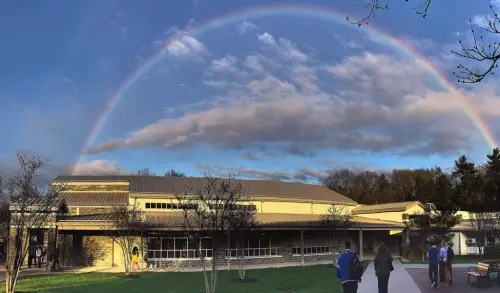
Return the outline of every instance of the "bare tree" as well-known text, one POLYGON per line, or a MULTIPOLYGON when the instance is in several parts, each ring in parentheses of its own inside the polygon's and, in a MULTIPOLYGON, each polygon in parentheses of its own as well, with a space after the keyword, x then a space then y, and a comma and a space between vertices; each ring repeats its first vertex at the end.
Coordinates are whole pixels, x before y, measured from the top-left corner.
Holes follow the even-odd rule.
POLYGON ((333 246, 332 252, 332 256, 335 267, 335 261, 334 254, 337 247, 338 249, 338 242, 336 238, 338 232, 343 232, 353 225, 353 220, 352 213, 344 206, 333 204, 328 208, 326 213, 320 217, 321 223, 329 228, 333 246))
MULTIPOLYGON (((253 231, 257 229, 257 224, 255 214, 256 213, 255 206, 249 204, 252 200, 246 196, 242 196, 240 202, 244 202, 248 204, 241 204, 234 207, 235 209, 233 216, 229 223, 228 240, 231 236, 236 241, 238 264, 238 271, 240 279, 244 280, 246 276, 245 255, 244 250, 245 250, 243 242, 248 239, 248 235, 253 231)), ((230 245, 228 245, 228 262, 230 262, 231 252, 230 245)))
POLYGON ((152 172, 151 172, 149 168, 142 168, 137 171, 137 175, 144 176, 153 176, 156 174, 152 172))
POLYGON ((188 231, 191 235, 198 243, 198 252, 202 265, 205 283, 205 289, 206 293, 215 293, 217 282, 218 262, 219 254, 225 245, 224 238, 233 233, 251 225, 253 210, 241 208, 250 202, 242 185, 238 180, 237 182, 231 174, 228 178, 214 178, 207 172, 204 177, 204 184, 201 186, 195 186, 189 182, 186 186, 184 192, 180 193, 173 190, 182 210, 182 217, 188 231), (207 237, 211 238, 211 247, 212 255, 210 276, 207 270, 206 265, 207 258, 202 248, 203 246, 202 237, 207 237))
MULTIPOLYGON (((497 12, 493 6, 489 5, 492 15, 484 17, 485 26, 480 26, 480 32, 487 34, 493 35, 493 39, 485 40, 484 36, 477 32, 472 21, 469 19, 472 41, 469 45, 462 41, 458 41, 461 47, 459 51, 452 50, 452 53, 467 60, 486 65, 480 69, 472 69, 467 65, 461 64, 457 66, 458 72, 453 72, 460 83, 477 83, 482 81, 488 74, 494 74, 494 70, 498 68, 498 63, 500 59, 500 42, 497 41, 500 33, 500 18, 497 12)), ((369 20, 375 18, 376 11, 383 10, 388 10, 390 7, 387 1, 377 0, 365 0, 363 6, 369 13, 364 17, 358 20, 353 20, 347 17, 347 20, 352 24, 359 26, 368 24, 369 20)), ((420 0, 421 4, 416 8, 416 12, 424 17, 427 16, 432 0, 420 0)), ((352 1, 357 2, 357 0, 352 1)))
POLYGON ((184 173, 176 171, 177 170, 171 169, 166 172, 165 172, 164 176, 177 177, 186 177, 184 173))
MULTIPOLYGON (((358 20, 353 20, 348 17, 345 18, 352 24, 359 26, 365 25, 369 23, 369 20, 375 18, 376 11, 383 10, 388 10, 390 7, 387 1, 377 0, 364 0, 363 7, 368 10, 368 14, 362 18, 358 20)), ((425 18, 427 15, 429 8, 431 4, 432 0, 420 0, 421 4, 416 8, 416 13, 421 15, 425 18)), ((358 2, 357 0, 353 0, 354 2, 358 2)), ((404 0, 407 2, 409 0, 404 0)))
POLYGON ((483 257, 484 247, 486 244, 488 234, 495 234, 496 224, 497 219, 494 217, 497 216, 493 213, 485 212, 472 212, 474 213, 469 213, 470 217, 469 222, 470 220, 471 228, 476 235, 479 257, 483 257))
POLYGON ((461 71, 454 73, 460 83, 476 83, 480 82, 489 74, 494 74, 494 70, 498 68, 498 62, 500 59, 500 43, 497 38, 500 34, 500 19, 498 14, 492 5, 489 6, 493 16, 486 16, 484 19, 487 26, 485 27, 480 27, 480 32, 485 33, 493 34, 496 40, 492 44, 490 39, 485 42, 483 35, 478 34, 473 25, 472 20, 469 20, 469 24, 473 43, 468 45, 461 41, 460 40, 461 52, 451 51, 455 54, 466 59, 487 64, 483 69, 471 69, 466 65, 461 64, 456 67, 461 71))
POLYGON ((7 239, 6 262, 6 293, 15 293, 20 269, 28 253, 31 240, 30 234, 34 229, 38 229, 46 226, 49 221, 55 220, 58 210, 59 198, 60 192, 65 188, 61 181, 45 187, 38 186, 34 183, 41 170, 48 162, 36 156, 18 152, 17 157, 20 168, 19 172, 6 180, 1 180, 0 193, 1 206, 8 207, 9 213, 5 238, 7 239))
POLYGON ((143 244, 142 238, 145 228, 145 221, 144 214, 139 207, 137 203, 133 205, 117 205, 112 208, 109 225, 103 228, 107 236, 117 243, 121 249, 123 254, 124 267, 125 271, 125 277, 129 277, 130 275, 132 263, 131 264, 132 255, 134 247, 139 247, 138 255, 143 251, 142 242, 143 244))
POLYGON ((405 228, 409 231, 417 231, 419 235, 419 247, 421 250, 421 257, 424 262, 427 241, 443 241, 449 242, 453 235, 450 231, 452 227, 458 225, 460 221, 459 218, 454 211, 436 211, 438 210, 420 214, 422 213, 416 213, 409 215, 407 220, 405 220, 405 228))

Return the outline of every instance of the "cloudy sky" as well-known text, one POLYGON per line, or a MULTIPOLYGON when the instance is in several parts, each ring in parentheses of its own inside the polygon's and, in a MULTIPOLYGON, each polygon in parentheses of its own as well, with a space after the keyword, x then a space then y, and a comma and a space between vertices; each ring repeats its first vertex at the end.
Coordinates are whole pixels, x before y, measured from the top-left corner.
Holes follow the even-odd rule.
POLYGON ((0 37, 2 41, 0 59, 0 169, 12 168, 16 151, 29 151, 51 160, 53 171, 59 173, 71 172, 72 165, 76 173, 125 173, 148 167, 152 172, 163 173, 170 167, 196 177, 208 169, 216 173, 234 173, 240 177, 313 181, 335 168, 374 169, 430 167, 437 165, 448 167, 459 154, 466 154, 478 162, 483 162, 491 146, 465 112, 474 112, 495 139, 500 135, 500 85, 493 75, 481 83, 466 87, 458 85, 451 72, 463 61, 450 52, 462 40, 468 41, 467 20, 482 25, 490 3, 500 8, 500 0, 455 0, 453 5, 434 1, 426 20, 414 12, 417 1, 396 3, 387 12, 380 12, 368 27, 355 27, 345 21, 345 16, 362 17, 367 13, 360 4, 349 1, 272 1, 268 0, 124 1, 101 0, 73 1, 54 0, 25 2, 9 1, 0 3, 0 37), (442 75, 457 88, 443 87, 442 75), (471 106, 465 109, 459 99, 466 99, 471 106), (438 72, 427 70, 430 63, 438 72))

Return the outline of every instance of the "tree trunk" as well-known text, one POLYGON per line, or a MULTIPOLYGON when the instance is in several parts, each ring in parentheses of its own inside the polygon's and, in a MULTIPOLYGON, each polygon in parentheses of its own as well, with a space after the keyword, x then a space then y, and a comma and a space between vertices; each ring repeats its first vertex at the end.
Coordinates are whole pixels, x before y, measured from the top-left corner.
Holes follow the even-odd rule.
POLYGON ((244 280, 246 276, 245 263, 243 248, 242 249, 241 243, 238 243, 239 259, 239 271, 238 269, 240 279, 243 280, 244 280))

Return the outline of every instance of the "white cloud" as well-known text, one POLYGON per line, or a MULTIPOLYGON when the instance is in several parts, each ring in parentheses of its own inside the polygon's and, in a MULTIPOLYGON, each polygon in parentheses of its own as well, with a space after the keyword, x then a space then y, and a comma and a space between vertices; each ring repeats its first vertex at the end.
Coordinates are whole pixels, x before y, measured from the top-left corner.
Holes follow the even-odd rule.
POLYGON ((229 55, 220 59, 214 60, 213 59, 211 66, 210 65, 210 70, 218 72, 236 72, 237 70, 236 66, 237 60, 234 56, 229 55))
POLYGON ((274 37, 270 34, 266 32, 257 35, 259 41, 267 45, 276 45, 276 41, 274 37))
POLYGON ((298 49, 297 49, 296 45, 289 40, 282 38, 276 40, 269 32, 265 32, 257 35, 258 40, 264 44, 273 47, 282 58, 294 61, 304 62, 308 59, 307 55, 302 52, 298 49))
POLYGON ((115 162, 104 160, 96 160, 88 162, 80 163, 74 166, 75 175, 96 175, 117 174, 128 174, 128 172, 122 170, 117 166, 115 162))
POLYGON ((244 21, 238 25, 237 28, 240 35, 245 34, 245 33, 250 31, 256 29, 256 26, 252 23, 248 21, 244 21))
POLYGON ((180 35, 177 37, 167 45, 167 49, 168 53, 175 56, 198 55, 205 52, 205 48, 203 44, 195 38, 191 36, 187 35, 180 35))
POLYGON ((244 65, 245 67, 253 71, 261 72, 264 71, 264 68, 260 61, 259 57, 254 55, 249 55, 251 56, 247 56, 244 65))
MULTIPOLYGON (((247 56, 244 67, 256 69, 256 73, 238 77, 237 81, 217 80, 204 81, 207 85, 218 87, 222 94, 211 101, 205 101, 204 105, 195 111, 186 112, 176 118, 163 119, 130 133, 127 137, 94 147, 91 151, 98 152, 120 148, 138 148, 149 146, 173 148, 202 143, 223 149, 229 148, 256 147, 268 144, 277 145, 283 153, 309 155, 320 149, 357 151, 378 153, 415 154, 422 155, 452 153, 465 150, 478 143, 479 136, 457 102, 456 93, 445 92, 434 88, 435 83, 426 72, 411 61, 381 54, 365 53, 358 56, 352 56, 337 64, 322 67, 330 73, 331 80, 319 78, 317 69, 322 66, 313 65, 311 58, 301 62, 276 61, 284 75, 277 75, 263 69, 260 56, 247 56)), ((494 90, 488 90, 483 84, 474 92, 463 92, 471 104, 478 105, 479 114, 489 121, 500 118, 500 99, 494 90)), ((266 42, 275 38, 266 36, 266 42)))
MULTIPOLYGON (((482 28, 485 28, 489 27, 487 19, 492 20, 494 19, 494 16, 492 12, 489 13, 484 15, 474 15, 472 18, 472 23, 482 28)), ((490 0, 490 4, 496 13, 500 13, 500 0, 490 0)))

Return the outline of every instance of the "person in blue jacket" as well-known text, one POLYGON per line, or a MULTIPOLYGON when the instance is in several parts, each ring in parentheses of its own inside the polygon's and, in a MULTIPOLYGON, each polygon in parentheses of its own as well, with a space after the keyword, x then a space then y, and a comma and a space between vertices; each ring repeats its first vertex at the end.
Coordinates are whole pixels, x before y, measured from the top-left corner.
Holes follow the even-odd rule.
POLYGON ((351 248, 351 243, 348 241, 346 241, 345 246, 345 250, 341 254, 338 259, 337 266, 337 276, 340 278, 344 293, 357 293, 358 287, 358 283, 361 282, 362 268, 361 263, 358 257, 355 252, 351 248))

